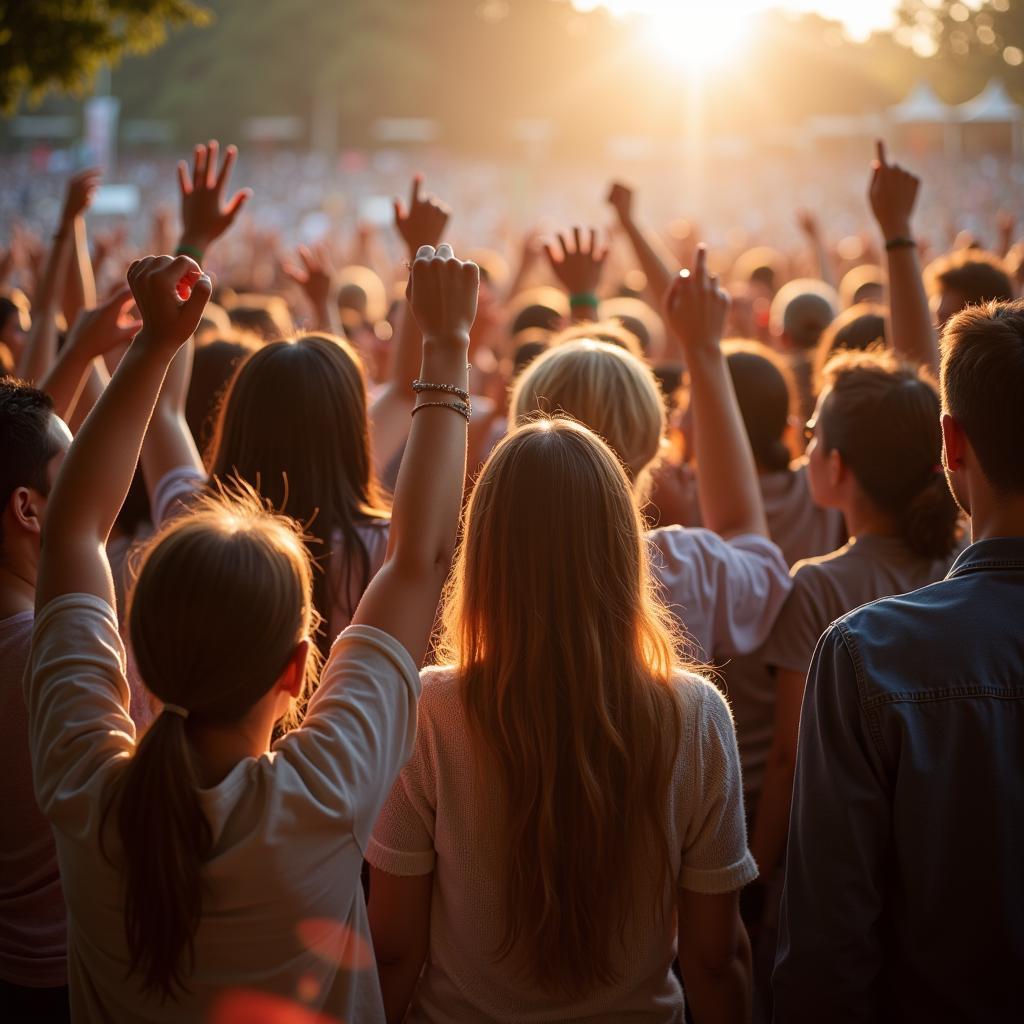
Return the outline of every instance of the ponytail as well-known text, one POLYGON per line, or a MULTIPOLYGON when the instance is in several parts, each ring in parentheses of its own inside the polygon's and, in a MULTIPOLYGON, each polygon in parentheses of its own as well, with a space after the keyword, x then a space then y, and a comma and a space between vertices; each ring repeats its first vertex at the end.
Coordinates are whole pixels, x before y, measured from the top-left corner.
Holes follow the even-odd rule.
POLYGON ((201 917, 202 895, 201 873, 212 844, 212 834, 198 797, 200 782, 186 732, 187 723, 181 716, 164 711, 157 717, 124 770, 118 794, 117 818, 123 853, 124 921, 131 958, 129 972, 139 974, 143 989, 159 993, 162 998, 173 997, 175 988, 185 988, 184 979, 192 968, 194 937, 201 917))
POLYGON ((935 559, 944 558, 950 554, 957 540, 959 525, 959 511, 950 491, 943 473, 936 466, 929 481, 909 502, 902 511, 899 521, 900 535, 912 550, 923 557, 935 559))

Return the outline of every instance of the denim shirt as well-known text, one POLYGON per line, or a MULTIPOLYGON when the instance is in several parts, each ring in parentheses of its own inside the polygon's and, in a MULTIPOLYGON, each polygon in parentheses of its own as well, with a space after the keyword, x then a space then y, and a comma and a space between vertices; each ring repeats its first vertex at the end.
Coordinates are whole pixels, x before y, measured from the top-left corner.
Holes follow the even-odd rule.
POLYGON ((774 989, 776 1022, 1024 1022, 1024 537, 982 540, 963 551, 945 579, 913 593, 872 602, 834 622, 818 643, 809 673, 801 719, 774 989))

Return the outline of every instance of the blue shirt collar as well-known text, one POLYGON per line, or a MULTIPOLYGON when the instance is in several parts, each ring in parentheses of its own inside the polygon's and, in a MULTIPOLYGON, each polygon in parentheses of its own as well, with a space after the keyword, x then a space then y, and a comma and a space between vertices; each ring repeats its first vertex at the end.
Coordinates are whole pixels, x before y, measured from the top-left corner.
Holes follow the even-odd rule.
POLYGON ((948 573, 947 578, 987 569, 1024 569, 1024 536, 1009 536, 986 539, 976 542, 965 548, 955 560, 948 573))

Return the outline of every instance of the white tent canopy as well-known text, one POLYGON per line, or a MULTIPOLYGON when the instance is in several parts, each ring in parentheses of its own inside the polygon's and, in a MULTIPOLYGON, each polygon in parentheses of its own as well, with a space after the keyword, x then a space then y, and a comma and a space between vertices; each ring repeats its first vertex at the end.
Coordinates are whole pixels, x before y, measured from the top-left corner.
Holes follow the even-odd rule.
POLYGON ((1006 91, 1004 84, 998 80, 990 80, 982 92, 970 100, 960 104, 955 109, 956 119, 964 123, 1005 124, 1012 124, 1021 119, 1021 107, 1013 101, 1006 91))
POLYGON ((940 99, 928 83, 920 82, 900 104, 889 108, 887 112, 889 120, 898 124, 946 124, 953 118, 953 109, 940 99))

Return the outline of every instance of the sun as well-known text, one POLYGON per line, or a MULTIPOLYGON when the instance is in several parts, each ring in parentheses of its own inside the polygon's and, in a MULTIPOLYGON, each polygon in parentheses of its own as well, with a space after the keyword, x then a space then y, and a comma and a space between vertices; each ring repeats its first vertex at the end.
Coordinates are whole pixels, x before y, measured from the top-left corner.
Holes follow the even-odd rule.
POLYGON ((643 45, 658 59, 677 70, 701 72, 718 67, 740 57, 745 46, 750 12, 740 4, 725 5, 706 2, 693 3, 668 0, 652 0, 648 3, 634 5, 634 9, 640 20, 640 35, 643 45))

